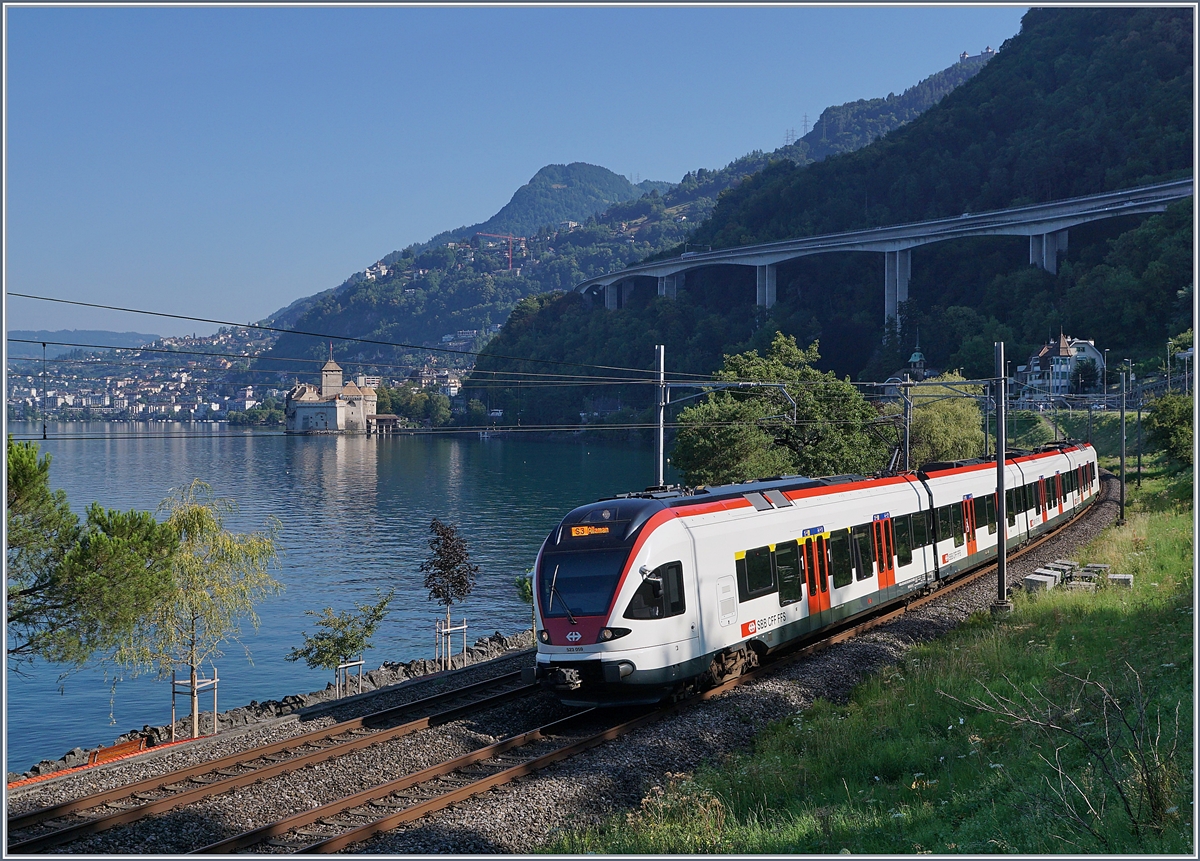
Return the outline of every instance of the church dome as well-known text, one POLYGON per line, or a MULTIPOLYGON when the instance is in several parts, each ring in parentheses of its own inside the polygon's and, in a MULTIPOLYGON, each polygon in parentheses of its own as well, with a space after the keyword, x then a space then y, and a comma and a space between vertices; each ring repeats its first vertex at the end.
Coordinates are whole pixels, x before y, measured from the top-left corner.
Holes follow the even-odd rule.
POLYGON ((911 365, 925 362, 925 358, 920 351, 916 351, 910 356, 909 363, 911 365))

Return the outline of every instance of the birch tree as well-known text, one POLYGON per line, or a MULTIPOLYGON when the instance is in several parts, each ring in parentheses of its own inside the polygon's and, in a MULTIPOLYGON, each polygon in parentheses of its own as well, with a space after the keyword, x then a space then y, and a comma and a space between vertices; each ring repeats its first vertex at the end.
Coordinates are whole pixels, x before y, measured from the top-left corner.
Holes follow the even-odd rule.
MULTIPOLYGON (((243 622, 257 630, 258 620, 254 607, 263 599, 282 590, 282 586, 268 571, 278 564, 278 521, 271 517, 265 530, 237 535, 224 527, 225 516, 237 509, 232 500, 215 498, 209 485, 197 479, 187 487, 176 489, 158 506, 180 543, 173 557, 171 587, 115 655, 116 662, 136 672, 153 669, 163 679, 179 668, 186 668, 189 676, 193 739, 199 736, 199 699, 196 684, 201 663, 220 656, 223 643, 240 642, 243 622)), ((250 650, 242 644, 249 661, 250 650)))

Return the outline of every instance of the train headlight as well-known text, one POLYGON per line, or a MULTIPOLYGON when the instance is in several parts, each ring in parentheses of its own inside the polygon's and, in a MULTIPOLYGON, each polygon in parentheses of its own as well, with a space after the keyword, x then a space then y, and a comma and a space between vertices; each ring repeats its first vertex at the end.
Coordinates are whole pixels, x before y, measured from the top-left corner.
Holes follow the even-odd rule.
POLYGON ((550 636, 547 630, 543 629, 540 629, 537 634, 539 641, 545 644, 550 644, 550 636))
POLYGON ((606 627, 600 630, 596 643, 605 643, 622 637, 631 633, 631 629, 612 627, 606 627))

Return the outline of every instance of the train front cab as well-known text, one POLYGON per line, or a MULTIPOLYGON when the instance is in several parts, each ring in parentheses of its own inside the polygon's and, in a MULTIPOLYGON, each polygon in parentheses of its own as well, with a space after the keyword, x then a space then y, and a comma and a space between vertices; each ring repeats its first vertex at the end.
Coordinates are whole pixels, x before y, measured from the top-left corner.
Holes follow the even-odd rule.
POLYGON ((709 661, 698 655, 697 588, 691 543, 667 507, 652 499, 623 499, 584 506, 570 513, 542 547, 535 570, 535 605, 538 655, 530 680, 539 679, 566 704, 583 705, 657 702, 680 681, 705 670, 709 661))

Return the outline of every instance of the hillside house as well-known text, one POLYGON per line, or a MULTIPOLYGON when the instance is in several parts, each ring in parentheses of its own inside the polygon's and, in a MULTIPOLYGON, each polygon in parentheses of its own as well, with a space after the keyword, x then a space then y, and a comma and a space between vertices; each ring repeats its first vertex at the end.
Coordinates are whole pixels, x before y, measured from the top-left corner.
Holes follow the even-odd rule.
POLYGON ((1028 404, 1045 403, 1072 393, 1071 388, 1071 378, 1078 364, 1085 359, 1091 359, 1099 370, 1103 368, 1104 358, 1102 351, 1098 350, 1092 340, 1071 338, 1060 333, 1059 338, 1052 340, 1030 356, 1026 364, 1018 367, 1016 378, 1020 393, 1017 401, 1028 404))

